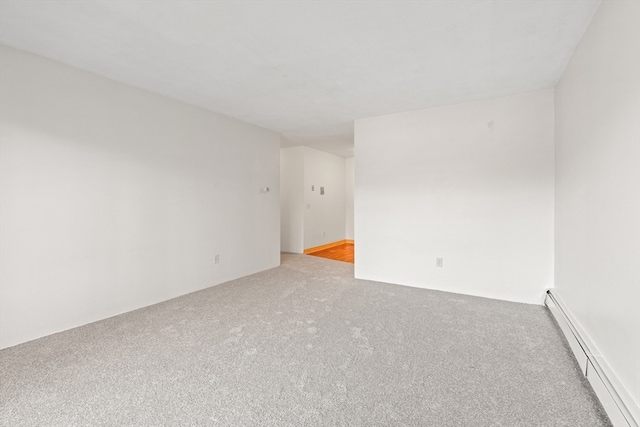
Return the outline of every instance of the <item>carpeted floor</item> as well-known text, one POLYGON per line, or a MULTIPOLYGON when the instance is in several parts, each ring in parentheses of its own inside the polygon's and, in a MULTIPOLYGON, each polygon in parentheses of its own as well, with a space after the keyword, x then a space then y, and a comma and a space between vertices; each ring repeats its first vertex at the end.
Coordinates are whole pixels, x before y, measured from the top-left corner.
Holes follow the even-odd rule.
POLYGON ((596 426, 610 424, 579 370, 554 322, 544 307, 526 305, 353 279, 353 265, 311 256, 283 254, 282 266, 166 302, 0 351, 0 425, 5 426, 440 426, 596 426))

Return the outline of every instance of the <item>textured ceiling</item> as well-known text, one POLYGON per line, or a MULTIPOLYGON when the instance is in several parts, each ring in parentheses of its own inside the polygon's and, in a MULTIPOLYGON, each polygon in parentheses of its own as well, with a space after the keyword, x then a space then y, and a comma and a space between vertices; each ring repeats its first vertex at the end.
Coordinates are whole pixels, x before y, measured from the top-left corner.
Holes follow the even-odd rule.
POLYGON ((554 87, 600 2, 591 0, 535 1, 510 0, 442 1, 16 1, 0 1, 0 41, 7 45, 29 51, 138 87, 283 133, 285 146, 306 145, 347 157, 353 155, 353 123, 355 119, 532 91, 554 87))

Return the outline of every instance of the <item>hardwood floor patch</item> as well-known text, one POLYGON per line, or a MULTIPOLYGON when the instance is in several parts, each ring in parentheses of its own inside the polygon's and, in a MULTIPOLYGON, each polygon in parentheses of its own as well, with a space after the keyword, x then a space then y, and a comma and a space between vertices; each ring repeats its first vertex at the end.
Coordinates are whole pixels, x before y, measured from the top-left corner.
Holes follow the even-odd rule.
POLYGON ((308 255, 315 256, 345 262, 354 263, 354 250, 355 245, 352 243, 345 243, 340 245, 308 254, 308 255))

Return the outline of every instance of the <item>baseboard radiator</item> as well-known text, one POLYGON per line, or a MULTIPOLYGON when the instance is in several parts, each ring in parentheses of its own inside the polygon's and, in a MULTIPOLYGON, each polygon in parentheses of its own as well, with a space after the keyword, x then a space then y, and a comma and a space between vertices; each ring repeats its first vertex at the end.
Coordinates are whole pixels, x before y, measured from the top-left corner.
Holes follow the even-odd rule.
POLYGON ((638 408, 620 385, 616 387, 617 381, 610 377, 608 366, 597 353, 593 345, 589 345, 579 326, 556 291, 549 289, 546 294, 545 303, 553 315, 565 336, 578 362, 583 373, 588 380, 615 427, 639 427, 638 408))

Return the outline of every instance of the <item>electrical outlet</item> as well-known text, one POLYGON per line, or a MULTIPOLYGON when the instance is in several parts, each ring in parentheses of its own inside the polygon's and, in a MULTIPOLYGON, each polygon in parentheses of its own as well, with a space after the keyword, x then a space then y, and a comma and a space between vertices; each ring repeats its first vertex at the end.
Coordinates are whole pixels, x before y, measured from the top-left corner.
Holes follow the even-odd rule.
POLYGON ((219 264, 220 262, 220 256, 219 254, 215 254, 214 258, 214 262, 215 264, 219 264))
POLYGON ((436 257, 436 267, 443 268, 443 258, 438 257, 437 259, 436 257))

